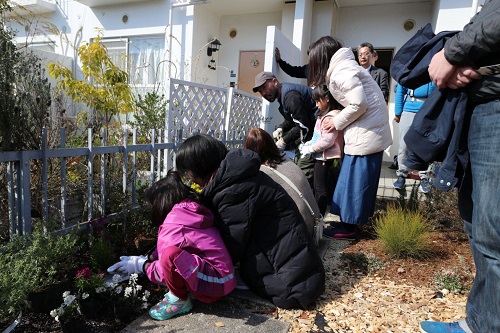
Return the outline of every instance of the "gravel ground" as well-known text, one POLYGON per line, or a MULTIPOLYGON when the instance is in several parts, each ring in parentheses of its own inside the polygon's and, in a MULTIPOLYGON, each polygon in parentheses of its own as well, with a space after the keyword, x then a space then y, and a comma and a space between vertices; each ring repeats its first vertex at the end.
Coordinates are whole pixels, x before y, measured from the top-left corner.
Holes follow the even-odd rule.
POLYGON ((419 322, 423 320, 455 321, 465 316, 466 295, 447 294, 440 298, 436 296, 436 291, 426 286, 417 287, 396 281, 382 278, 376 274, 368 275, 344 268, 339 253, 351 244, 347 241, 341 241, 336 240, 330 242, 330 248, 325 255, 325 266, 327 279, 325 292, 322 296, 315 310, 309 311, 278 309, 278 319, 291 322, 290 333, 305 332, 337 332, 341 333, 360 332, 399 332, 419 332, 419 322))

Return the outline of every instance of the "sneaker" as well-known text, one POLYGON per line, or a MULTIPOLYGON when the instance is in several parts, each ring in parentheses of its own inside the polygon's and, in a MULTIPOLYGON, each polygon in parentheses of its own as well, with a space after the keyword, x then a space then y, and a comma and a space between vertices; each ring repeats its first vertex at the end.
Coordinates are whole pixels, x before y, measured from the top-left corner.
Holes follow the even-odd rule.
POLYGON ((420 323, 420 331, 424 333, 473 333, 468 327, 464 319, 463 319, 458 322, 447 323, 443 322, 424 321, 420 323))
POLYGON ((335 225, 334 226, 330 226, 324 229, 323 232, 323 236, 327 238, 334 239, 355 240, 357 235, 355 230, 347 230, 345 227, 341 226, 337 226, 337 224, 345 224, 341 222, 339 223, 334 223, 335 225))
POLYGON ((164 299, 150 309, 149 313, 151 317, 156 320, 166 320, 171 318, 177 315, 184 314, 190 311, 193 306, 189 296, 184 302, 169 292, 166 294, 164 299))
POLYGON ((430 185, 428 180, 426 179, 421 179, 421 180, 419 188, 419 192, 426 194, 430 192, 430 188, 429 187, 430 185))
POLYGON ((404 189, 405 187, 405 182, 406 178, 399 175, 396 181, 393 185, 395 189, 400 190, 404 189))

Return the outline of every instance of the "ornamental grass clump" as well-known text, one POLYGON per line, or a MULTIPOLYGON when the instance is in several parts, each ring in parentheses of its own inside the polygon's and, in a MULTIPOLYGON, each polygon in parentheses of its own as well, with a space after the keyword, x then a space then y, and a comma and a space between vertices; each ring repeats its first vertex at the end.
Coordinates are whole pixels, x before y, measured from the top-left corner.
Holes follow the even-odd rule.
POLYGON ((391 257, 396 258, 405 258, 407 257, 420 259, 429 255, 431 250, 431 243, 429 237, 429 233, 430 229, 426 221, 418 211, 403 210, 403 208, 389 207, 385 213, 376 220, 375 230, 376 234, 383 245, 387 254, 391 257))

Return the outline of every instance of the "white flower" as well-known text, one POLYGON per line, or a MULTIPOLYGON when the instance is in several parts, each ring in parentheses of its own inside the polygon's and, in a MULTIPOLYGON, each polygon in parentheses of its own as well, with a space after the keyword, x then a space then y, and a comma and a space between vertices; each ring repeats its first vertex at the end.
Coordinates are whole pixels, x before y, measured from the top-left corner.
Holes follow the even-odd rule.
POLYGON ((107 289, 104 287, 97 287, 96 289, 96 293, 102 293, 106 292, 107 289))
POLYGON ((62 294, 63 298, 63 299, 69 296, 70 295, 70 291, 67 291, 63 292, 63 296, 62 294))
POLYGON ((138 274, 134 273, 133 272, 130 276, 129 280, 129 284, 136 284, 138 278, 138 274))
POLYGON ((149 298, 150 294, 150 291, 146 290, 144 292, 144 296, 146 299, 149 298))
POLYGON ((133 291, 132 287, 126 287, 125 289, 124 296, 126 297, 130 297, 132 295, 133 291))
POLYGON ((89 296, 89 294, 87 293, 83 293, 82 295, 82 299, 87 299, 89 296))
POLYGON ((114 283, 119 283, 121 279, 121 276, 119 274, 115 274, 112 279, 114 283))
POLYGON ((54 318, 58 317, 57 316, 57 309, 53 309, 55 310, 50 311, 50 316, 54 318))
POLYGON ((137 285, 136 287, 137 291, 139 291, 143 288, 142 287, 141 285, 137 285))
POLYGON ((116 286, 115 292, 116 294, 120 294, 122 292, 123 288, 122 286, 118 286, 117 288, 116 286))
POLYGON ((56 322, 59 322, 59 316, 57 316, 54 318, 56 322))

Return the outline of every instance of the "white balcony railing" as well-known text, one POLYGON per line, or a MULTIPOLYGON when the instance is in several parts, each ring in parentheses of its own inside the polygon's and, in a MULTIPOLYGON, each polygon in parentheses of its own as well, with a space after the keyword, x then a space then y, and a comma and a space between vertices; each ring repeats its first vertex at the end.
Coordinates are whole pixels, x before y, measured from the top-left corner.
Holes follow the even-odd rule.
POLYGON ((124 3, 144 2, 153 1, 151 0, 74 0, 89 7, 107 6, 112 5, 120 5, 124 3))
POLYGON ((9 3, 12 8, 12 11, 7 13, 6 12, 7 16, 16 14, 21 15, 31 14, 34 15, 54 13, 57 9, 56 0, 10 0, 9 3))

